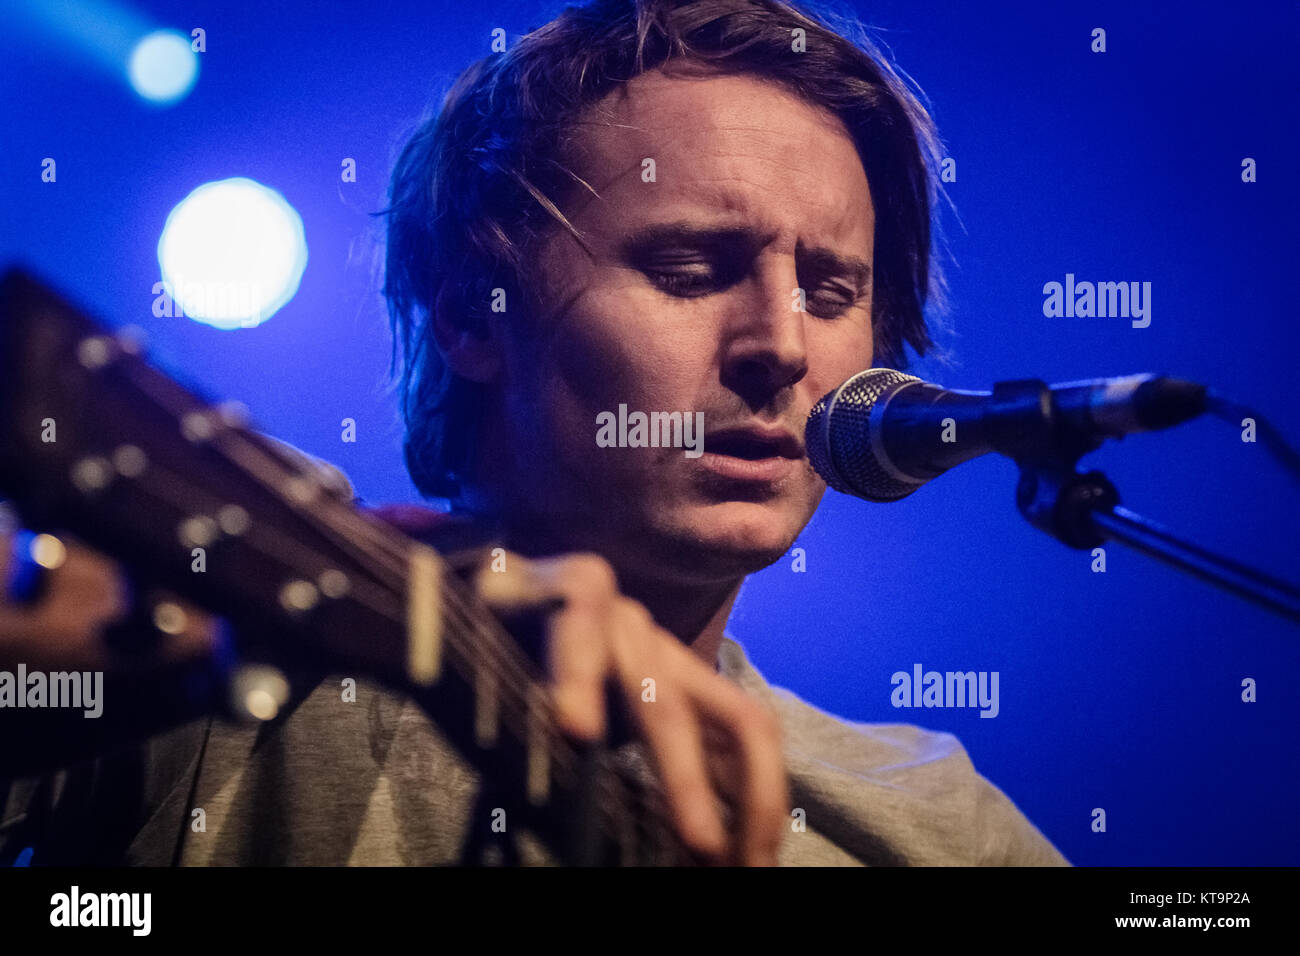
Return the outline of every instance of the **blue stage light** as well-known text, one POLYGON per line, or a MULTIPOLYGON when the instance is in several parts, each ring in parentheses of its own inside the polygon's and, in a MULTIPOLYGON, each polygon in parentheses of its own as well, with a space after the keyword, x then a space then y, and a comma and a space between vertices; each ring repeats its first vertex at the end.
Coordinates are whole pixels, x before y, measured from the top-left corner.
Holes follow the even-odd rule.
POLYGON ((129 59, 127 70, 131 85, 142 98, 160 104, 173 103, 187 95, 195 83, 198 72, 198 58, 192 50, 189 37, 175 30, 157 30, 145 36, 134 46, 129 59))
POLYGON ((179 203, 168 216, 157 248, 165 292, 175 304, 175 311, 155 309, 155 314, 184 314, 200 322, 224 329, 256 326, 280 309, 296 294, 307 260, 307 249, 302 221, 295 209, 277 192, 248 178, 236 178, 202 184, 179 203))

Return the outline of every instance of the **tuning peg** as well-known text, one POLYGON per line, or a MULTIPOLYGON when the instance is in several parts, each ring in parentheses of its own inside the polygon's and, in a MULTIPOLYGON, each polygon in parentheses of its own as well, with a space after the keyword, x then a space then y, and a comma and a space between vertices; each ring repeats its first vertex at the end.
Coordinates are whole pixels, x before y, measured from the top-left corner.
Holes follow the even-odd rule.
POLYGON ((148 343, 148 335, 145 329, 137 325, 127 325, 117 330, 114 335, 119 348, 125 353, 135 356, 141 356, 147 351, 148 343))
POLYGON ((290 686, 285 674, 275 666, 264 664, 238 664, 230 679, 230 708, 238 718, 251 722, 265 722, 275 718, 289 698, 290 686))
POLYGON ((108 364, 113 358, 112 340, 108 336, 96 335, 81 340, 77 346, 77 360, 85 368, 91 370, 99 369, 108 364))
POLYGON ((217 416, 228 428, 246 428, 250 421, 250 413, 246 404, 237 400, 228 400, 220 403, 216 408, 217 416))

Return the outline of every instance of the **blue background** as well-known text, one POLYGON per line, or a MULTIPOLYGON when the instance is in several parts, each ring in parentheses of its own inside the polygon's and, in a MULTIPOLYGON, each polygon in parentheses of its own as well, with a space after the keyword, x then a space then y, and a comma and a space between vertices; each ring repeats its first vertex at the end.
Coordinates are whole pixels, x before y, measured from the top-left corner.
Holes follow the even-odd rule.
MULTIPOLYGON (((374 264, 376 224, 393 152, 424 109, 503 27, 512 39, 559 12, 553 3, 462 4, 453 16, 428 3, 333 6, 294 0, 282 3, 136 3, 133 9, 160 25, 208 31, 196 90, 174 109, 146 107, 120 81, 10 16, 0 33, 0 102, 5 103, 0 168, 0 263, 21 259, 114 323, 145 326, 159 362, 215 396, 244 400, 260 427, 342 467, 367 501, 417 500, 400 462, 400 428, 386 380, 389 346, 374 264), (246 175, 280 190, 303 216, 311 256, 297 297, 262 327, 230 333, 151 313, 158 236, 170 207, 203 181, 246 175), (58 183, 41 183, 41 159, 57 158, 58 183), (358 421, 357 444, 340 442, 340 420, 358 421), (341 158, 357 160, 358 182, 340 182, 341 158)), ((747 582, 730 627, 768 679, 850 720, 912 723, 957 734, 975 761, 1075 864, 1300 864, 1295 691, 1300 685, 1300 630, 1116 545, 1108 548, 1106 574, 1091 573, 1091 559, 1032 530, 1013 508, 1014 466, 990 457, 952 472, 899 504, 873 506, 831 493, 803 536, 807 572, 785 559, 747 582), (927 669, 999 671, 1001 714, 990 721, 973 710, 894 710, 889 675, 919 662, 927 669), (1258 681, 1258 703, 1240 701, 1244 677, 1258 681), (1094 807, 1106 810, 1107 832, 1091 832, 1094 807)), ((942 341, 949 359, 919 363, 917 374, 965 389, 1028 375, 1054 381, 1157 370, 1205 382, 1256 407, 1295 439, 1297 154, 1295 98, 1300 17, 1295 4, 963 4, 893 0, 855 6, 926 92, 959 178, 948 189, 958 215, 946 215, 953 307, 942 341), (1042 285, 1072 272, 1080 279, 1151 281, 1152 325, 1134 330, 1125 318, 1044 318, 1042 285), (1108 52, 1090 53, 1091 29, 1106 28, 1108 52), (1258 183, 1241 182, 1242 158, 1258 160, 1258 183)), ((1114 479, 1129 507, 1266 569, 1296 577, 1297 489, 1238 429, 1207 419, 1167 433, 1133 436, 1090 457, 1114 479)))

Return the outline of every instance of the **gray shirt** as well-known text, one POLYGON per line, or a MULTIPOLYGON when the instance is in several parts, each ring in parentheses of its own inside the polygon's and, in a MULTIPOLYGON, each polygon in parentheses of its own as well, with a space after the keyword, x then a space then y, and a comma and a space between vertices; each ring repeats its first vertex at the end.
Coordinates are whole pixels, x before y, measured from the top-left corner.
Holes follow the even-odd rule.
MULTIPOLYGON (((35 864, 242 865, 441 865, 462 863, 491 829, 496 801, 473 769, 413 701, 365 679, 355 678, 355 700, 344 699, 342 674, 326 677, 284 718, 256 728, 209 718, 193 721, 125 749, 40 778, 0 783, 0 866, 33 845, 35 864)), ((957 738, 908 725, 852 723, 834 717, 764 680, 735 640, 723 638, 717 670, 775 709, 781 721, 793 806, 779 856, 781 865, 1070 865, 1003 793, 977 773, 957 738)), ((334 467, 276 439, 287 455, 350 498, 349 480, 334 467)), ((523 864, 552 863, 551 855, 526 832, 512 832, 507 814, 506 830, 523 864)), ((634 743, 622 753, 645 774, 645 756, 634 743)))
MULTIPOLYGON (((94 862, 153 865, 440 865, 461 863, 474 839, 492 827, 492 800, 480 801, 480 777, 411 700, 366 680, 356 679, 355 700, 344 699, 344 674, 326 677, 285 719, 253 728, 207 718, 186 724, 124 752, 37 780, 20 780, 9 787, 0 818, 0 859, 10 859, 24 846, 35 845, 34 864, 94 862)), ((781 720, 793 808, 778 859, 784 865, 1064 865, 1069 863, 998 788, 978 774, 956 737, 908 725, 847 723, 766 682, 730 637, 721 646, 718 671, 775 708, 781 720)), ((513 835, 522 864, 555 862, 541 845, 522 831, 513 835)))

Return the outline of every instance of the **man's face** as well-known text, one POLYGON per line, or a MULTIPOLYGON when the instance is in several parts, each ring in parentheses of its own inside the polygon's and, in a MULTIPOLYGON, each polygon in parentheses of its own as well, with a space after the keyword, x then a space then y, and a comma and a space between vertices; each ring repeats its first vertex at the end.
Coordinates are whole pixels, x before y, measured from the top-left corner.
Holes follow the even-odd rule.
POLYGON ((671 77, 657 71, 641 75, 583 116, 576 171, 595 193, 581 189, 563 210, 590 248, 591 256, 564 230, 556 231, 540 252, 541 310, 535 339, 507 334, 503 379, 505 420, 497 433, 505 440, 507 496, 525 506, 568 547, 600 551, 623 571, 654 577, 720 582, 759 569, 782 556, 811 517, 825 489, 804 455, 803 424, 814 402, 870 361, 874 214, 865 172, 842 122, 774 84, 746 76, 671 77), (597 442, 599 416, 629 412, 703 412, 704 455, 690 458, 682 447, 601 447, 597 442), (654 181, 644 174, 653 159, 654 181))

